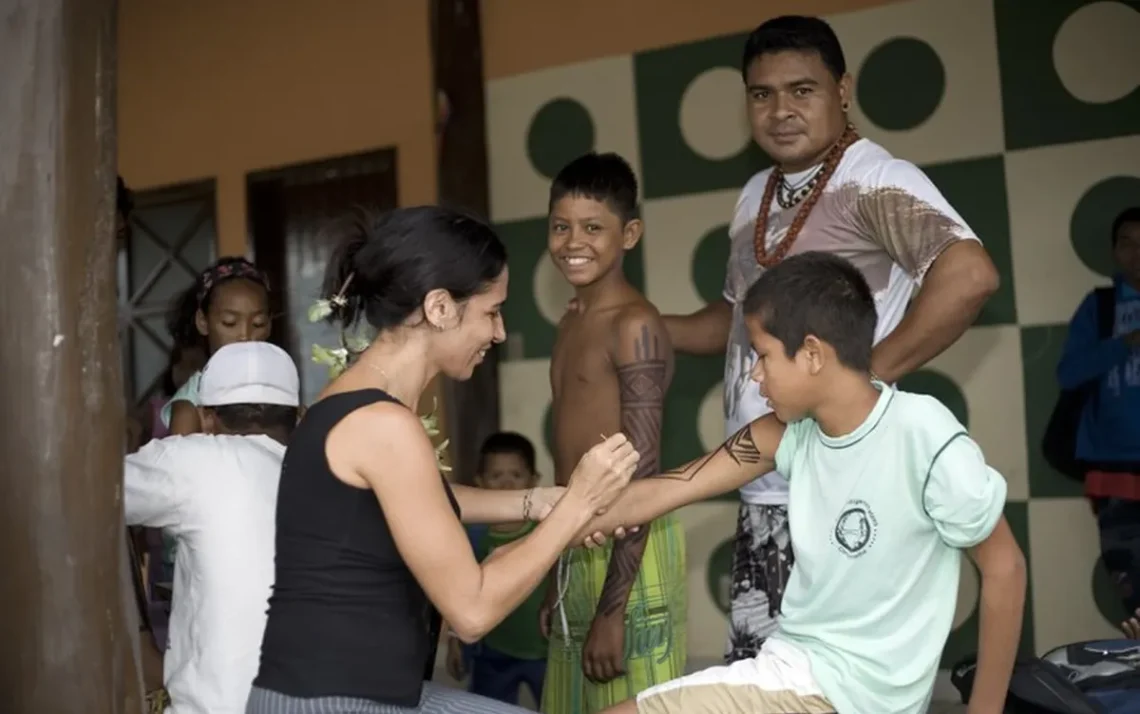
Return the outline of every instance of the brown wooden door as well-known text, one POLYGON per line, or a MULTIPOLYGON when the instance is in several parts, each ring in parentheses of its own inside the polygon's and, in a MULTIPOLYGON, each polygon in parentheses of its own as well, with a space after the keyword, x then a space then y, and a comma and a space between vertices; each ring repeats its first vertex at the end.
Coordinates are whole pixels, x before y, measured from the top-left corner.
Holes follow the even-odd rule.
POLYGON ((256 263, 269 274, 273 291, 275 316, 272 341, 285 349, 297 360, 300 371, 303 403, 310 404, 327 382, 327 369, 310 360, 312 344, 335 345, 339 339, 336 330, 323 323, 311 324, 307 317, 308 309, 320 296, 326 265, 335 246, 324 230, 331 220, 358 206, 376 210, 390 210, 398 205, 395 150, 288 167, 250 176, 248 188, 249 214, 256 263))

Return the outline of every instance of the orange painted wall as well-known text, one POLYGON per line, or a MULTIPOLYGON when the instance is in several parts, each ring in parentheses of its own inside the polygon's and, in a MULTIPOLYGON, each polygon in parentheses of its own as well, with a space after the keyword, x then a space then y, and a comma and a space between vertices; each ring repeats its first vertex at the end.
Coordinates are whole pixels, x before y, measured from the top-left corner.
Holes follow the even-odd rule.
POLYGON ((217 179, 219 254, 240 254, 246 251, 245 176, 250 171, 391 146, 398 147, 400 201, 405 204, 432 202, 436 196, 428 5, 424 0, 197 0, 120 0, 118 117, 120 171, 132 187, 143 188, 207 178, 217 179))
MULTIPOLYGON (((145 188, 209 178, 217 180, 219 254, 241 254, 247 250, 245 174, 261 169, 392 146, 398 147, 400 201, 407 206, 436 199, 428 0, 195 0, 121 0, 119 31, 119 170, 133 188, 145 188)), ((883 4, 891 0, 688 0, 578 0, 572 4, 542 0, 482 0, 486 77, 492 79, 553 66, 748 30, 767 17, 786 12, 825 14, 883 4)))
POLYGON ((551 0, 483 0, 482 13, 485 71, 487 79, 495 79, 549 67, 661 47, 750 30, 767 18, 785 14, 826 15, 887 4, 895 0, 711 0, 578 0, 572 2, 555 2, 551 0))

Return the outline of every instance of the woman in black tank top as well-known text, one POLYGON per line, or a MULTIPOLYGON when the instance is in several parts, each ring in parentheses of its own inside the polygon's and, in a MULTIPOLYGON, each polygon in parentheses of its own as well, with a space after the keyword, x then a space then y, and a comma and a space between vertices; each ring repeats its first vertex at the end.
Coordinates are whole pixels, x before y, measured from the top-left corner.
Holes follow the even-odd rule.
POLYGON ((246 714, 360 714, 524 711, 511 706, 423 682, 434 651, 439 611, 463 641, 476 641, 499 623, 537 587, 566 547, 578 542, 591 516, 611 503, 631 477, 638 455, 621 435, 612 436, 584 456, 566 489, 492 491, 447 484, 439 472, 434 449, 415 410, 424 390, 437 375, 467 380, 490 348, 506 337, 500 309, 506 297, 508 276, 505 248, 488 225, 439 207, 417 207, 380 215, 358 213, 338 226, 343 235, 328 268, 324 288, 333 321, 347 331, 366 321, 378 334, 310 408, 293 435, 283 462, 277 507, 276 576, 262 648, 261 664, 246 714), (481 564, 476 561, 460 521, 471 523, 543 520, 530 535, 481 564))

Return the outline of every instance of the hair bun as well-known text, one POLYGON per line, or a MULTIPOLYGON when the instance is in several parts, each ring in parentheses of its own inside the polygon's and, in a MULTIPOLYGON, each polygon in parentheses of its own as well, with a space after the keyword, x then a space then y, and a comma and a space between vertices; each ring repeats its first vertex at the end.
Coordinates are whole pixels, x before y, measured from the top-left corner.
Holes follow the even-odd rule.
POLYGON ((327 266, 322 296, 331 303, 336 300, 336 312, 329 318, 345 327, 354 326, 363 316, 373 328, 381 330, 401 325, 422 308, 426 295, 433 290, 446 290, 456 300, 464 300, 483 290, 500 275, 506 264, 506 250, 492 229, 484 223, 455 211, 435 206, 421 206, 380 213, 358 208, 329 225, 325 238, 338 244, 327 266))
POLYGON ((320 297, 330 306, 328 321, 348 326, 356 322, 360 314, 360 276, 356 275, 355 259, 368 240, 367 217, 360 211, 355 210, 330 223, 324 231, 324 239, 337 245, 329 258, 320 297))

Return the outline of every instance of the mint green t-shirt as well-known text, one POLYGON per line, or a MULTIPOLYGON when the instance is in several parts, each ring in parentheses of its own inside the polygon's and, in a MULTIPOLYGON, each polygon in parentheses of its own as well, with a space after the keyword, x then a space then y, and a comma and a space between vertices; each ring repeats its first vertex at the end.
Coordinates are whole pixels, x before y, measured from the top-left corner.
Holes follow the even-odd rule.
POLYGON ((160 415, 164 424, 168 429, 170 426, 173 406, 175 402, 182 401, 186 401, 196 406, 198 405, 199 386, 201 378, 201 372, 200 370, 193 373, 183 385, 176 392, 166 404, 162 407, 160 415))
POLYGON ((902 392, 878 383, 881 394, 871 414, 855 432, 839 438, 826 437, 813 419, 790 423, 776 453, 776 469, 789 479, 789 523, 796 561, 785 590, 778 632, 772 636, 805 650, 821 690, 842 714, 922 714, 929 704, 942 649, 949 633, 956 605, 962 551, 987 539, 1002 514, 1007 490, 1003 477, 987 465, 979 448, 948 409, 932 397, 902 392))

